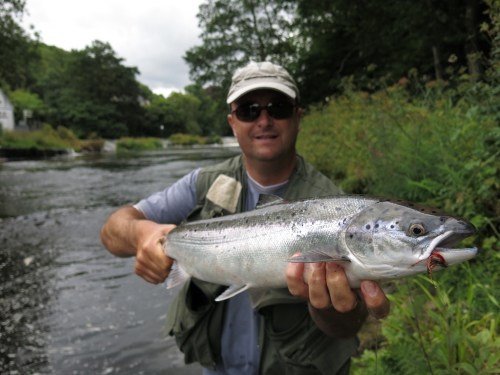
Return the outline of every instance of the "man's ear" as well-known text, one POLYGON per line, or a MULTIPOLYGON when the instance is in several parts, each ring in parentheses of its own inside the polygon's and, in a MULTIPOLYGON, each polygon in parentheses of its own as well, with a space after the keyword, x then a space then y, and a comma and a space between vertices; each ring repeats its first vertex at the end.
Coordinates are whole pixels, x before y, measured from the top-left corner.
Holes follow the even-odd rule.
POLYGON ((232 114, 228 114, 227 116, 228 122, 231 128, 232 128, 233 134, 236 138, 237 136, 236 134, 234 120, 232 114))
POLYGON ((302 130, 300 128, 300 123, 302 118, 303 110, 303 109, 299 107, 297 110, 297 115, 298 127, 298 131, 302 130))

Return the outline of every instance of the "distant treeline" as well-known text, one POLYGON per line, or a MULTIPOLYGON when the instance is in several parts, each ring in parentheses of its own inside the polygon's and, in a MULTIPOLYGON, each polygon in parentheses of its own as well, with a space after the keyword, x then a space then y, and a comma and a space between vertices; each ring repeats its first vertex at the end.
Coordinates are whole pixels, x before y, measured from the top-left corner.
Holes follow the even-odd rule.
POLYGON ((348 76, 354 89, 373 92, 408 76, 410 69, 422 83, 438 79, 448 80, 464 69, 472 83, 482 80, 492 51, 489 30, 493 25, 487 11, 495 8, 494 0, 413 1, 405 0, 379 2, 368 0, 354 2, 346 0, 207 0, 200 5, 199 20, 202 44, 189 49, 183 57, 189 66, 194 84, 185 88, 185 93, 174 93, 167 98, 152 93, 150 89, 137 81, 138 68, 126 66, 107 42, 94 41, 83 50, 66 51, 41 43, 37 34, 30 36, 19 24, 20 17, 27 11, 25 0, 0 0, 0 85, 16 106, 16 120, 22 119, 22 109, 31 109, 37 122, 67 127, 80 137, 167 136, 178 132, 206 136, 215 134, 224 135, 229 132, 226 119, 227 107, 224 101, 232 72, 249 61, 273 61, 284 65, 296 77, 302 96, 302 106, 324 103, 327 98, 343 92, 343 82, 348 76))

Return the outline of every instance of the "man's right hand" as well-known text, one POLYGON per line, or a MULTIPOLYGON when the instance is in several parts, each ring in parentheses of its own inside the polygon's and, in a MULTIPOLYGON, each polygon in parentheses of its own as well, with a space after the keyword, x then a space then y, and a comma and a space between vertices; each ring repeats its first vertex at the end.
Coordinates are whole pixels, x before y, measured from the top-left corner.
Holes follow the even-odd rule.
POLYGON ((170 271, 173 261, 171 258, 166 255, 163 249, 163 242, 166 235, 177 226, 168 224, 158 224, 152 221, 147 220, 141 212, 132 207, 128 206, 120 209, 113 213, 101 229, 101 240, 108 250, 115 255, 123 257, 136 256, 135 273, 150 283, 157 284, 163 282, 167 277, 170 271))

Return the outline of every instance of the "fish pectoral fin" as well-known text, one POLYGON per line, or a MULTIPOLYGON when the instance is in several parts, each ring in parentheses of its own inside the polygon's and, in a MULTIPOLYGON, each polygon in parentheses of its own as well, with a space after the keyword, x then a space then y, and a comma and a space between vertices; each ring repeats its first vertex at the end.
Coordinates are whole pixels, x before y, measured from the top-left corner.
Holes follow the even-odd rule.
POLYGON ((248 288, 247 293, 249 296, 252 308, 254 308, 258 306, 263 299, 268 290, 264 289, 249 289, 248 288))
POLYGON ((281 197, 269 194, 260 194, 255 208, 257 209, 269 206, 282 202, 283 200, 281 197))
POLYGON ((297 263, 305 263, 328 262, 336 262, 340 263, 345 262, 352 262, 348 257, 344 255, 340 255, 330 254, 320 251, 311 251, 288 259, 288 262, 297 263))
POLYGON ((225 300, 234 296, 250 288, 250 286, 248 285, 232 285, 227 289, 220 295, 214 300, 218 302, 225 300))
POLYGON ((173 288, 174 287, 185 282, 186 281, 191 277, 175 260, 172 265, 171 270, 166 281, 167 283, 167 289, 173 288))

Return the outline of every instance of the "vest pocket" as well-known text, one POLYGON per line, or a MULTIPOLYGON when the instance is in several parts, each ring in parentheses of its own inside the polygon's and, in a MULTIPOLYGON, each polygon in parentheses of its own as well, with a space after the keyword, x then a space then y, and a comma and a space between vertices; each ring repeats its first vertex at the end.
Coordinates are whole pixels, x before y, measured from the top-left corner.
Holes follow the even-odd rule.
POLYGON ((174 336, 177 344, 180 349, 184 354, 184 360, 186 364, 194 362, 198 362, 204 367, 215 370, 216 362, 220 361, 220 341, 221 329, 216 329, 221 327, 224 308, 224 303, 215 303, 211 297, 211 294, 217 294, 223 287, 213 284, 206 283, 193 279, 186 283, 183 287, 174 300, 167 314, 165 329, 165 334, 174 336), (212 289, 210 293, 206 293, 207 289, 212 289))
POLYGON ((263 364, 269 363, 269 373, 263 369, 264 374, 279 373, 270 369, 276 366, 277 362, 281 362, 282 374, 291 375, 331 375, 348 373, 348 362, 350 357, 356 350, 358 343, 356 338, 344 340, 331 338, 322 332, 314 323, 308 311, 306 303, 294 304, 275 305, 264 309, 266 334, 269 338, 268 347, 274 358, 273 365, 267 358, 263 364), (344 371, 347 364, 347 372, 344 371))

